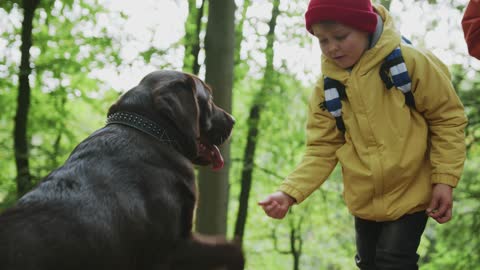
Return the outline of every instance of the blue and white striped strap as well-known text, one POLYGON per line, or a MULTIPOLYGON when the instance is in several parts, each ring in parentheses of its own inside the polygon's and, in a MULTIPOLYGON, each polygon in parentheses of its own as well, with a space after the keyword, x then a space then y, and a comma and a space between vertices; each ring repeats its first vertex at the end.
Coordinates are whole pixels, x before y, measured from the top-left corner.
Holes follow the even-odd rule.
POLYGON ((325 100, 327 109, 334 117, 338 117, 342 115, 341 101, 340 101, 338 92, 336 88, 332 88, 330 89, 326 89, 325 92, 325 100))
POLYGON ((407 68, 402 56, 401 52, 400 47, 398 47, 395 49, 387 56, 386 61, 396 63, 390 67, 390 74, 394 85, 399 89, 405 94, 411 91, 411 80, 408 74, 407 68))
POLYGON ((342 117, 342 109, 341 98, 345 95, 344 91, 344 86, 339 82, 330 78, 326 77, 324 79, 325 107, 336 120, 337 127, 340 131, 345 132, 345 128, 342 117))

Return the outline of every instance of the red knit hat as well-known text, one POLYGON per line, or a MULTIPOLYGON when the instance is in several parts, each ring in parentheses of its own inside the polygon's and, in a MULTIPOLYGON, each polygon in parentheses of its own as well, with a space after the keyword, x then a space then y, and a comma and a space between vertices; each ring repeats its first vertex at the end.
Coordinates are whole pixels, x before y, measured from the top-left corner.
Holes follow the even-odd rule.
POLYGON ((377 16, 372 7, 370 0, 311 0, 308 6, 307 12, 305 13, 306 27, 309 32, 313 34, 310 25, 323 21, 335 21, 352 27, 359 30, 371 33, 375 32, 377 21, 377 16))

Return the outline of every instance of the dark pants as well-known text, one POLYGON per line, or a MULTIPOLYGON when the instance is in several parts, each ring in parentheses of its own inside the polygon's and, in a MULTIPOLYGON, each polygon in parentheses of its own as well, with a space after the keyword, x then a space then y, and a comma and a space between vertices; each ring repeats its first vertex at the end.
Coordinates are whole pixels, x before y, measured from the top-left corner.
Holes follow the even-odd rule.
POLYGON ((417 264, 419 257, 416 252, 428 218, 424 211, 412 214, 406 215, 395 221, 381 222, 369 221, 355 217, 357 254, 355 260, 358 267, 363 270, 418 270, 417 264))

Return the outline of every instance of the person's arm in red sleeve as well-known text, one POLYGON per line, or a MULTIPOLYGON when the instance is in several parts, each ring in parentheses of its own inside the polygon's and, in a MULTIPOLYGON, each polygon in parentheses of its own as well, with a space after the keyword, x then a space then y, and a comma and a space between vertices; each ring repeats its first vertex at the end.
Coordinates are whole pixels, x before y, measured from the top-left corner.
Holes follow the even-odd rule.
POLYGON ((472 56, 480 60, 480 0, 471 0, 466 8, 462 21, 462 26, 469 53, 472 56))

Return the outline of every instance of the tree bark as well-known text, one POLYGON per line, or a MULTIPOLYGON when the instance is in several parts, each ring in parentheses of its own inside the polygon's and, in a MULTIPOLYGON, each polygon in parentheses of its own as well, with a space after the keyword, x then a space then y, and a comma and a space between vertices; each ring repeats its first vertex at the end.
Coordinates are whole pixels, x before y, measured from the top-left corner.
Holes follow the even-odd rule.
POLYGON ((32 38, 33 22, 35 11, 39 4, 39 0, 24 0, 22 5, 23 5, 24 16, 22 24, 21 42, 21 61, 19 71, 19 84, 17 100, 17 107, 14 122, 14 149, 17 174, 16 180, 17 186, 17 196, 20 196, 26 193, 31 187, 31 177, 29 165, 29 157, 27 128, 28 124, 28 115, 30 104, 31 89, 29 81, 29 76, 32 71, 30 64, 30 50, 32 46, 32 38))
POLYGON ((249 114, 248 123, 247 142, 244 151, 243 167, 242 171, 241 190, 239 201, 239 206, 234 234, 236 241, 242 244, 248 213, 248 204, 252 181, 252 178, 254 166, 255 152, 257 144, 259 129, 258 130, 262 110, 264 106, 265 99, 274 83, 273 81, 274 73, 273 65, 274 53, 273 49, 275 38, 275 30, 277 18, 279 14, 279 8, 280 0, 273 0, 272 16, 269 25, 269 31, 267 37, 267 45, 265 55, 267 60, 263 82, 260 90, 255 97, 249 114))
MULTIPOLYGON (((233 68, 235 29, 235 4, 234 0, 210 0, 207 28, 205 40, 206 64, 206 76, 205 80, 213 89, 213 94, 215 98, 215 103, 227 111, 231 113, 232 103, 233 68)), ((225 161, 225 167, 221 171, 214 172, 207 168, 199 169, 198 176, 199 202, 196 219, 196 230, 201 233, 206 234, 226 234, 228 200, 229 194, 229 181, 230 151, 229 142, 220 147, 225 161)))

